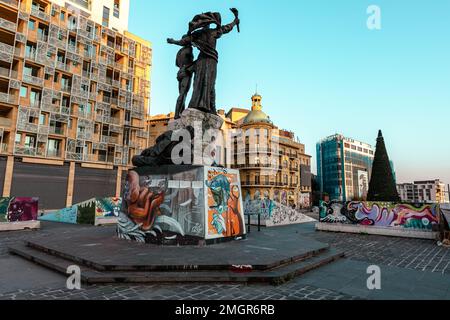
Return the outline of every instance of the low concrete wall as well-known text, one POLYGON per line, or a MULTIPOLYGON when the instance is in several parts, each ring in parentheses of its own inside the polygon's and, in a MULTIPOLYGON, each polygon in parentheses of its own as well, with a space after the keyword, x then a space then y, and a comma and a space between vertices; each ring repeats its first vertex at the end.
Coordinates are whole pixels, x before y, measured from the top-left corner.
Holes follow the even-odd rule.
POLYGON ((0 232, 7 231, 15 231, 29 229, 33 230, 36 229, 40 229, 40 221, 25 221, 23 222, 8 222, 0 223, 0 232))
POLYGON ((320 222, 316 224, 316 230, 321 231, 342 232, 347 233, 366 234, 388 236, 398 237, 413 238, 423 239, 438 240, 439 236, 439 232, 425 231, 414 229, 407 229, 399 227, 382 227, 366 226, 358 225, 342 224, 338 224, 322 223, 320 222))

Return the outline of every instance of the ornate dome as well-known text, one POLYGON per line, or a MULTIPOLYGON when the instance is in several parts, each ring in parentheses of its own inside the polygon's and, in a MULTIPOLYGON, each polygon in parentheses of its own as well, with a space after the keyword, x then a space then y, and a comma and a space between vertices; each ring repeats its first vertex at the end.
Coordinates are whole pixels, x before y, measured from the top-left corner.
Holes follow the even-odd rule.
POLYGON ((262 122, 265 123, 272 124, 272 122, 270 119, 263 111, 259 110, 252 110, 252 111, 248 113, 248 115, 244 118, 243 123, 243 124, 258 123, 262 122))
POLYGON ((268 116, 262 111, 262 107, 261 102, 262 98, 260 94, 255 93, 251 98, 252 102, 252 109, 244 119, 242 124, 259 123, 265 123, 272 124, 272 122, 268 116))

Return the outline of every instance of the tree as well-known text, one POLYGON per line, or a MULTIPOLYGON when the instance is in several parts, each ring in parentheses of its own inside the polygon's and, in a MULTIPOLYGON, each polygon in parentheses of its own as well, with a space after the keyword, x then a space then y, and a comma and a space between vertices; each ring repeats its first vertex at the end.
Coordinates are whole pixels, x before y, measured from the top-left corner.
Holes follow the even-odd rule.
POLYGON ((378 135, 374 160, 372 170, 372 172, 367 199, 369 201, 377 201, 396 202, 400 201, 393 174, 382 133, 380 129, 378 135))

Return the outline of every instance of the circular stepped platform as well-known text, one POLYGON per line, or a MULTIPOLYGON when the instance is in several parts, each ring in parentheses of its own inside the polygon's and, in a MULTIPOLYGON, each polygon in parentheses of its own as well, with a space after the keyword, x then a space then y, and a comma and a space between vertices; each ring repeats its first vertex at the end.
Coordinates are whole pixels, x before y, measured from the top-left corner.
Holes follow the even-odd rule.
POLYGON ((114 228, 86 229, 72 233, 60 234, 55 233, 51 236, 27 241, 9 248, 10 252, 58 272, 66 274, 67 267, 74 264, 80 266, 82 280, 86 283, 146 283, 189 282, 268 282, 274 284, 280 284, 306 272, 336 260, 344 256, 343 252, 338 252, 327 245, 299 235, 294 225, 250 233, 246 239, 206 246, 182 246, 178 247, 136 243, 117 239, 114 234, 114 228))

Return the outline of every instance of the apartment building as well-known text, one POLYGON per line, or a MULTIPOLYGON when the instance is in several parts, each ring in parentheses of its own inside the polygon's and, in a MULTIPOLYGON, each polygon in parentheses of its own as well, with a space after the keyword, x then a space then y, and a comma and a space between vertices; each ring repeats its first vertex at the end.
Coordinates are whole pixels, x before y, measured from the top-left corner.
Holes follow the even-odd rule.
POLYGON ((449 203, 449 195, 448 188, 446 191, 446 185, 438 179, 433 180, 415 181, 413 183, 408 183, 398 184, 397 188, 402 201, 406 202, 419 203, 449 203))
POLYGON ((56 0, 0 0, 0 178, 0 196, 39 196, 42 209, 55 209, 97 196, 118 196, 123 178, 122 171, 129 168, 132 157, 146 147, 148 138, 145 120, 149 110, 151 61, 152 57, 151 44, 128 31, 129 1, 117 0, 76 0, 72 1, 56 0))

